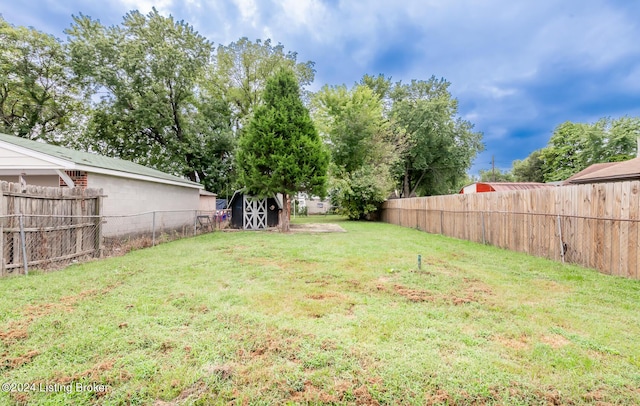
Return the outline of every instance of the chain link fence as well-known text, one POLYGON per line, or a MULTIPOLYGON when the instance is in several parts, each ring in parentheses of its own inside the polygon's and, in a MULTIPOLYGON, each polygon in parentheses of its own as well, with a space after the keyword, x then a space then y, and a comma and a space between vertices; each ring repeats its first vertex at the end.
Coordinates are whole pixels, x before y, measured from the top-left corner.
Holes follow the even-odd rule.
POLYGON ((30 268, 49 269, 62 267, 74 262, 81 262, 94 258, 107 256, 122 255, 134 249, 149 247, 165 242, 219 230, 228 227, 231 214, 226 210, 210 212, 191 210, 183 211, 157 211, 121 216, 25 215, 20 214, 0 216, 0 276, 16 274, 28 274, 30 268))

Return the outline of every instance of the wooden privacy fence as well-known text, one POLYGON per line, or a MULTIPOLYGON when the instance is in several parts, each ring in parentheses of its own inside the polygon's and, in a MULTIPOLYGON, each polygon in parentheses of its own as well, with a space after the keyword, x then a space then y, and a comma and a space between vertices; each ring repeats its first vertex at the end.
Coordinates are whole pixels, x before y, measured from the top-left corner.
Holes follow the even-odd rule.
POLYGON ((438 196, 389 200, 382 205, 381 221, 408 227, 414 227, 424 231, 497 246, 534 255, 578 264, 596 269, 604 273, 636 279, 640 279, 639 261, 640 181, 629 181, 501 192, 438 196))
POLYGON ((67 261, 84 256, 99 256, 102 242, 100 209, 102 202, 102 190, 73 188, 75 189, 30 186, 22 187, 18 184, 0 182, 0 276, 12 273, 28 273, 28 266, 40 266, 63 261, 67 261))

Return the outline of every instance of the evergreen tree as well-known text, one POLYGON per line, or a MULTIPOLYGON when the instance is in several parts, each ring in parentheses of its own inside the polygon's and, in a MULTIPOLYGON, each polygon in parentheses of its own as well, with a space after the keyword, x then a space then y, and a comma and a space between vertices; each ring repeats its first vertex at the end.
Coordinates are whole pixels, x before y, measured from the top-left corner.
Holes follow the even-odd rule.
POLYGON ((287 69, 282 69, 268 79, 263 96, 263 102, 256 110, 245 132, 239 141, 239 149, 236 157, 240 181, 251 194, 263 197, 276 193, 282 193, 284 210, 281 216, 280 226, 283 232, 289 231, 290 195, 302 191, 317 195, 324 196, 327 170, 329 158, 307 109, 302 103, 299 86, 294 73, 287 69))

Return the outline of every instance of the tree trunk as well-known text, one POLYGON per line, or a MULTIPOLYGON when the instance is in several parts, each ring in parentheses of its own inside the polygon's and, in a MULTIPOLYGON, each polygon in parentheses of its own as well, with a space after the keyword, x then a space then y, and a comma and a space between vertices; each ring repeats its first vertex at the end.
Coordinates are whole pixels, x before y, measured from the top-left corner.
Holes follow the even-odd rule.
POLYGON ((421 174, 421 175, 414 185, 414 186, 409 196, 410 197, 415 194, 418 187, 423 178, 427 171, 428 170, 423 170, 423 171, 421 174))
POLYGON ((290 197, 287 193, 283 193, 283 209, 280 215, 280 224, 281 232, 290 232, 290 197))
POLYGON ((410 197, 411 190, 409 180, 409 170, 408 166, 405 166, 404 180, 403 185, 403 189, 402 198, 406 198, 410 197))

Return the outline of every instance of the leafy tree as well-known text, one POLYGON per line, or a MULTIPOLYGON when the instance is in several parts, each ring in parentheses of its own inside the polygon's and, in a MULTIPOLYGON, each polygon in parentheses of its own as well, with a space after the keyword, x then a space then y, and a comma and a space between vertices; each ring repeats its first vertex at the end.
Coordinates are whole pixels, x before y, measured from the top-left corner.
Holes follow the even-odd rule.
POLYGON ((379 208, 380 204, 387 199, 393 186, 393 180, 387 164, 381 166, 368 163, 351 172, 338 173, 342 176, 333 175, 331 182, 334 200, 339 208, 339 213, 345 215, 352 220, 360 220, 365 219, 372 213, 376 212, 379 208))
POLYGON ((198 91, 202 84, 213 46, 186 23, 162 16, 154 9, 147 16, 135 11, 126 14, 120 26, 105 27, 98 21, 83 15, 74 18, 74 23, 68 31, 73 67, 76 74, 101 95, 101 100, 95 106, 88 124, 87 147, 109 156, 116 156, 203 182, 210 187, 216 185, 214 172, 225 164, 226 157, 220 158, 232 145, 229 140, 230 122, 228 106, 213 99, 206 99, 198 91))
POLYGON ((193 167, 199 175, 200 180, 207 190, 216 192, 222 195, 231 196, 235 189, 236 175, 235 177, 234 152, 237 147, 237 138, 230 129, 230 115, 229 106, 220 99, 211 98, 201 95, 194 104, 198 114, 193 115, 192 131, 197 135, 193 138, 197 143, 193 143, 193 167))
POLYGON ((327 165, 329 158, 307 109, 301 101, 299 85, 293 71, 289 69, 281 69, 267 81, 261 103, 251 119, 245 133, 240 137, 237 159, 240 180, 252 194, 263 197, 276 193, 282 193, 284 200, 284 209, 280 223, 283 232, 289 231, 290 202, 289 196, 302 191, 321 196, 325 195, 327 165))
POLYGON ((640 133, 640 119, 624 117, 616 120, 604 118, 592 124, 566 122, 558 126, 551 137, 547 147, 542 150, 541 157, 544 163, 544 181, 557 181, 564 180, 576 173, 595 163, 624 161, 636 156, 636 140, 640 133))
POLYGON ((515 181, 520 182, 544 182, 544 162, 542 159, 542 154, 541 150, 536 150, 523 160, 514 160, 512 167, 512 173, 515 181))
POLYGON ((479 182, 513 182, 514 178, 512 173, 508 171, 502 172, 498 167, 494 170, 480 170, 479 172, 480 178, 479 182))
POLYGON ((297 63, 297 52, 285 52, 283 45, 279 44, 274 46, 269 39, 265 41, 257 40, 253 43, 246 38, 241 39, 226 46, 222 45, 218 46, 214 59, 214 63, 210 66, 208 73, 208 81, 204 88, 204 90, 228 103, 231 107, 234 128, 241 128, 261 101, 261 96, 268 78, 280 69, 285 68, 293 70, 301 87, 311 84, 315 76, 314 63, 310 61, 302 63, 297 63))
POLYGON ((588 148, 588 140, 599 138, 593 134, 587 134, 595 129, 588 124, 565 122, 557 127, 549 142, 547 147, 542 150, 542 158, 544 162, 544 177, 545 181, 558 181, 566 179, 573 174, 587 167, 584 151, 588 148))
POLYGON ((409 84, 397 83, 390 93, 393 104, 391 115, 396 125, 407 134, 409 146, 402 156, 396 172, 397 180, 401 187, 403 197, 408 197, 417 193, 425 195, 441 194, 453 192, 462 178, 464 179, 474 157, 483 147, 481 141, 482 133, 473 132, 473 125, 457 116, 457 101, 452 98, 448 90, 450 82, 432 77, 427 81, 414 80, 409 84))
POLYGON ((332 197, 342 212, 352 219, 364 219, 380 205, 391 193, 394 183, 390 170, 397 157, 401 138, 392 132, 390 127, 383 115, 383 107, 380 99, 371 87, 364 85, 356 85, 350 91, 344 86, 331 87, 326 86, 316 94, 313 101, 315 120, 331 152, 332 163, 330 167, 332 197))
POLYGON ((388 101, 390 93, 393 87, 391 81, 391 77, 388 78, 381 74, 375 77, 371 75, 365 74, 361 80, 359 84, 369 87, 378 97, 383 103, 385 107, 389 105, 388 101))
POLYGON ((83 102, 81 95, 81 88, 71 78, 65 46, 54 37, 31 28, 13 26, 0 17, 0 102, 0 131, 35 140, 40 139, 54 144, 61 142, 65 131, 74 124, 74 115, 82 110, 83 102))

